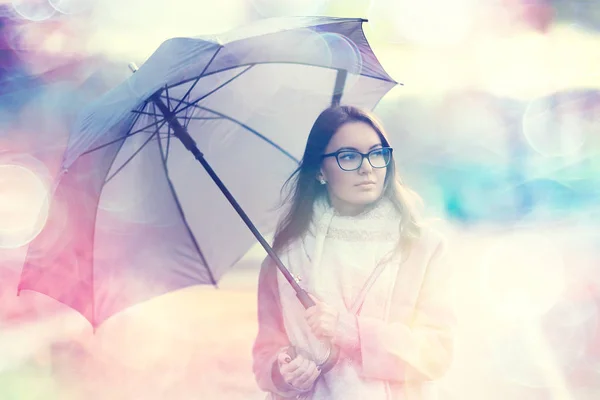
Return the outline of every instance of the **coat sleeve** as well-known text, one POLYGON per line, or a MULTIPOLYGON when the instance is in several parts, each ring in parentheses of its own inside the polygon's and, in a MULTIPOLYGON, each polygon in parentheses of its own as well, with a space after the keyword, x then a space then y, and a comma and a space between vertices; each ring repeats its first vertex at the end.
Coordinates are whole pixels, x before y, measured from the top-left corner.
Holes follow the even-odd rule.
POLYGON ((360 316, 356 317, 356 340, 348 340, 340 342, 359 347, 358 357, 361 367, 361 375, 365 378, 402 382, 412 380, 431 380, 440 379, 449 368, 453 355, 453 339, 452 328, 454 324, 454 315, 450 303, 450 278, 449 269, 442 257, 446 245, 440 239, 428 264, 413 317, 409 322, 386 322, 375 318, 360 316))
POLYGON ((252 351, 254 376, 259 388, 264 391, 274 393, 282 397, 294 397, 298 392, 284 381, 279 372, 277 362, 278 354, 291 346, 285 331, 277 282, 277 269, 268 256, 262 263, 259 276, 258 291, 258 333, 255 339, 252 351))

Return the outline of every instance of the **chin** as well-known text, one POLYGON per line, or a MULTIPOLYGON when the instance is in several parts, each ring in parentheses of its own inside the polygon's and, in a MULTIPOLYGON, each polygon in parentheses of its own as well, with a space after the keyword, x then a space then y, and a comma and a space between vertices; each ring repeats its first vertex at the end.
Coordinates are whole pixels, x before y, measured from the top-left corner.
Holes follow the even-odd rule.
POLYGON ((377 201, 381 196, 381 193, 371 192, 365 192, 367 193, 362 193, 356 196, 354 199, 353 203, 357 205, 366 206, 377 201))

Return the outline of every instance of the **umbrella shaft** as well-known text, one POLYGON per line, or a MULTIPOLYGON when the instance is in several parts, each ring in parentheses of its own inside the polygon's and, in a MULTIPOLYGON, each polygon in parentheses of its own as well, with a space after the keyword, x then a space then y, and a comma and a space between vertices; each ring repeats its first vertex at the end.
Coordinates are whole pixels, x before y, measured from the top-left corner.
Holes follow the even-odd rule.
POLYGON ((215 172, 205 159, 203 154, 198 148, 196 143, 179 121, 176 116, 161 99, 160 92, 152 96, 152 100, 161 111, 172 129, 174 134, 202 165, 212 179, 245 223, 288 281, 292 286, 296 292, 297 296, 305 308, 309 308, 315 304, 305 291, 299 285, 295 279, 283 264, 273 249, 264 238, 215 172))

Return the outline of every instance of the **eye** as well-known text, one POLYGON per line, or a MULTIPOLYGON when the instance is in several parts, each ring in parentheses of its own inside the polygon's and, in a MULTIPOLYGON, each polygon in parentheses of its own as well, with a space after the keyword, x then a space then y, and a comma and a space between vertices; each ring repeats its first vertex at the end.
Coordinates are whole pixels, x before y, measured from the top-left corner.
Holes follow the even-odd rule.
POLYGON ((376 149, 372 151, 371 154, 372 157, 383 157, 384 153, 384 149, 376 149))
POLYGON ((355 160, 358 156, 359 155, 355 152, 341 152, 343 153, 339 153, 338 158, 341 160, 346 161, 350 161, 355 160))

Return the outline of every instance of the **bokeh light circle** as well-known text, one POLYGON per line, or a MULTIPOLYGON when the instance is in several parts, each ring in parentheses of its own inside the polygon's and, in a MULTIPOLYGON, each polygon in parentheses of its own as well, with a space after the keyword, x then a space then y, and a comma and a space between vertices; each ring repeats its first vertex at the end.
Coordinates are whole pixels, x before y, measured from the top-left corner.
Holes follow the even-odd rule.
POLYGON ((250 0, 251 4, 254 8, 261 16, 266 18, 270 17, 293 16, 321 15, 326 8, 330 0, 288 0, 284 1, 278 0, 250 0))
POLYGON ((0 248, 16 248, 27 244, 39 234, 47 221, 49 209, 49 189, 39 175, 27 167, 17 164, 1 164, 0 169, 0 248))
POLYGON ((90 9, 93 4, 93 0, 47 0, 52 7, 57 11, 63 14, 69 15, 81 13, 90 9))
POLYGON ((52 17, 56 11, 54 7, 46 0, 12 0, 11 3, 16 13, 25 19, 35 22, 43 21, 52 17))
POLYGON ((586 142, 597 132, 600 125, 600 95, 596 93, 578 92, 574 93, 561 93, 537 99, 529 103, 522 120, 523 133, 530 146, 541 155, 549 157, 574 155, 584 150, 586 142))

